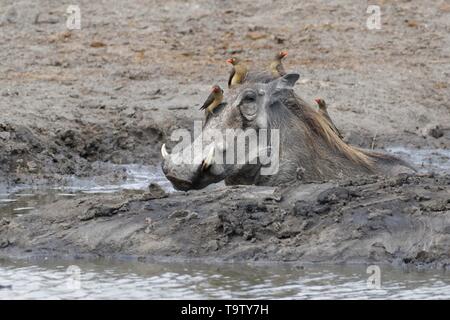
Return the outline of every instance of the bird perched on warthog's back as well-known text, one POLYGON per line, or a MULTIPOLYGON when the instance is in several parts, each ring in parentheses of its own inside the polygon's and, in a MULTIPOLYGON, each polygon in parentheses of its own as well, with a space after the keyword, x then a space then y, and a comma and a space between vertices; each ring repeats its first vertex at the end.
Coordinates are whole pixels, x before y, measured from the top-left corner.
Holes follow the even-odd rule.
POLYGON ((271 74, 276 78, 286 75, 286 72, 284 68, 282 63, 282 59, 287 56, 287 52, 286 51, 282 51, 278 53, 277 53, 274 58, 269 67, 271 74))
POLYGON ((228 82, 228 86, 229 88, 235 85, 240 84, 244 81, 246 77, 248 72, 248 68, 245 63, 238 58, 237 57, 233 57, 225 61, 228 63, 230 63, 233 67, 230 73, 229 79, 228 82))
POLYGON ((315 99, 315 101, 318 105, 319 107, 319 111, 318 109, 319 114, 325 118, 329 124, 332 130, 333 130, 342 140, 343 136, 337 128, 331 119, 331 118, 328 113, 327 108, 327 106, 324 100, 320 98, 315 99))
POLYGON ((216 85, 214 85, 209 96, 201 107, 200 110, 205 110, 206 115, 207 114, 213 114, 215 108, 219 106, 222 102, 223 98, 223 91, 220 86, 216 85))

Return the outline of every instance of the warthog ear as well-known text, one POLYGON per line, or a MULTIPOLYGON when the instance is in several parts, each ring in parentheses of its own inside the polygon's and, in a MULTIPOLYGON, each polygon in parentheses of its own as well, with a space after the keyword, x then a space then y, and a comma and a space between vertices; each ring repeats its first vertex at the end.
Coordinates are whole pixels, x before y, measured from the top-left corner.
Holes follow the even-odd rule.
POLYGON ((276 89, 289 89, 293 88, 295 84, 298 80, 300 76, 298 73, 289 73, 276 80, 276 89))

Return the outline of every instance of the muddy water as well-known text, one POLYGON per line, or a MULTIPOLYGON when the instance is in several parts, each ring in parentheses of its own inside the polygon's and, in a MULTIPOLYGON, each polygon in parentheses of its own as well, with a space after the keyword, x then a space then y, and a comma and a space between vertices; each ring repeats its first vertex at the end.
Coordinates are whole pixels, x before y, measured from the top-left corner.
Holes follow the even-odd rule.
MULTIPOLYGON (((0 299, 57 299, 78 298, 97 299, 108 298, 112 299, 193 298, 240 298, 349 299, 353 298, 364 299, 378 298, 401 299, 424 299, 433 298, 450 299, 450 273, 431 271, 422 272, 399 270, 381 266, 381 288, 370 288, 367 284, 368 275, 365 267, 326 267, 259 266, 227 264, 222 266, 212 265, 186 264, 181 265, 174 263, 167 264, 96 260, 87 262, 53 261, 8 261, 0 260, 0 299)), ((82 179, 70 177, 61 185, 35 188, 31 186, 0 186, 0 218, 9 215, 24 215, 44 204, 63 198, 72 198, 88 193, 143 192, 152 181, 158 183, 167 191, 173 191, 171 185, 164 177, 159 167, 150 167, 130 165, 121 167, 125 175, 118 181, 99 182, 98 179, 82 179)), ((450 152, 443 150, 413 150, 397 147, 389 150, 414 164, 421 171, 450 172, 450 152)))
POLYGON ((76 197, 88 193, 112 193, 122 191, 131 192, 142 192, 147 189, 150 183, 157 183, 165 190, 169 192, 174 191, 170 183, 164 176, 159 166, 125 165, 115 166, 114 170, 121 169, 124 173, 120 180, 110 181, 102 181, 98 177, 89 179, 87 178, 67 177, 60 185, 50 185, 37 187, 28 185, 20 185, 12 186, 0 185, 0 217, 10 214, 25 214, 38 207, 55 201, 60 199, 76 197))
POLYGON ((409 272, 381 267, 380 287, 368 285, 368 275, 365 267, 347 267, 343 268, 331 267, 318 268, 314 267, 270 266, 258 267, 246 265, 224 265, 220 266, 189 264, 154 264, 134 262, 114 262, 98 260, 94 262, 44 261, 34 263, 3 261, 0 267, 0 283, 7 288, 0 289, 0 299, 12 298, 17 299, 159 299, 317 299, 379 299, 383 298, 394 299, 450 299, 450 274, 427 272, 409 272))
POLYGON ((434 172, 439 173, 450 172, 450 150, 440 149, 410 149, 403 147, 398 146, 394 147, 387 148, 387 151, 398 156, 403 159, 407 161, 411 164, 420 172, 434 172))

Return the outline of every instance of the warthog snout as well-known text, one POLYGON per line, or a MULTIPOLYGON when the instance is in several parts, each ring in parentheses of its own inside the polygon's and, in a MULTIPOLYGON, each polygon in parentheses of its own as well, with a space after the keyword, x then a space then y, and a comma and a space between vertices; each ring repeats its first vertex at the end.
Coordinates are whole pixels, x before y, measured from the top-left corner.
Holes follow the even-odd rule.
POLYGON ((180 154, 169 154, 164 144, 162 145, 161 152, 163 158, 162 169, 166 177, 173 185, 175 189, 183 191, 194 189, 199 189, 203 188, 214 180, 216 180, 213 175, 209 172, 211 167, 214 162, 214 148, 209 148, 209 151, 205 155, 190 162, 189 161, 180 163, 176 161, 180 159, 180 154))
POLYGON ((172 184, 177 190, 185 191, 193 189, 192 183, 193 182, 181 179, 180 179, 170 174, 166 174, 166 177, 172 184))

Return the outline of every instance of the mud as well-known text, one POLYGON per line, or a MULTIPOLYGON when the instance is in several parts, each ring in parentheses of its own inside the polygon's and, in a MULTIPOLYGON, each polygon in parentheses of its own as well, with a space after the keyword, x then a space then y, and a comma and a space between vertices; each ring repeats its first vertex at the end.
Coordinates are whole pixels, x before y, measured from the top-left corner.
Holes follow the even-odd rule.
POLYGON ((186 260, 218 261, 284 262, 300 264, 388 264, 426 268, 450 268, 450 176, 420 175, 403 175, 391 178, 365 177, 360 179, 273 188, 249 186, 220 187, 206 191, 195 191, 167 194, 155 184, 143 195, 88 195, 75 199, 57 201, 23 215, 3 218, 0 224, 1 256, 75 258, 82 257, 134 258, 143 261, 186 260))
POLYGON ((284 49, 290 53, 285 62, 286 69, 300 72, 302 77, 296 91, 308 100, 321 96, 328 102, 330 114, 350 142, 364 147, 383 148, 392 145, 425 148, 448 148, 450 144, 449 66, 450 42, 450 3, 443 1, 431 4, 418 1, 379 1, 382 15, 382 30, 367 30, 367 2, 346 1, 337 3, 284 1, 280 3, 266 0, 255 3, 244 1, 173 1, 129 1, 112 5, 89 1, 78 1, 82 15, 81 30, 67 31, 65 14, 67 7, 58 1, 16 1, 4 0, 0 8, 0 111, 0 177, 13 183, 34 181, 43 178, 51 180, 67 174, 86 176, 97 173, 90 163, 95 162, 155 164, 159 162, 159 147, 177 127, 191 128, 193 119, 200 119, 202 114, 198 109, 215 82, 225 87, 229 68, 224 59, 236 53, 256 67, 264 67, 276 51, 284 49))
MULTIPOLYGON (((228 69, 224 60, 234 53, 262 68, 277 50, 288 50, 285 69, 299 71, 302 77, 295 89, 304 99, 324 98, 329 106, 329 113, 347 141, 362 147, 384 149, 393 146, 422 149, 450 149, 450 95, 448 80, 450 76, 450 3, 443 1, 432 3, 417 1, 375 1, 381 8, 382 30, 367 30, 367 2, 341 1, 245 1, 132 1, 110 4, 93 1, 79 1, 82 17, 82 30, 67 31, 64 14, 67 7, 56 0, 46 1, 4 0, 0 7, 0 185, 57 181, 68 175, 87 177, 98 175, 114 178, 121 172, 114 172, 108 164, 159 164, 159 148, 176 128, 191 128, 193 120, 203 118, 199 108, 214 83, 226 87, 228 69)), ((391 178, 362 178, 357 181, 291 186, 277 190, 253 187, 237 187, 167 195, 86 195, 82 199, 58 201, 27 214, 4 218, 0 224, 0 255, 84 255, 198 258, 205 259, 318 262, 383 262, 446 267, 449 257, 449 232, 448 175, 391 178)))

